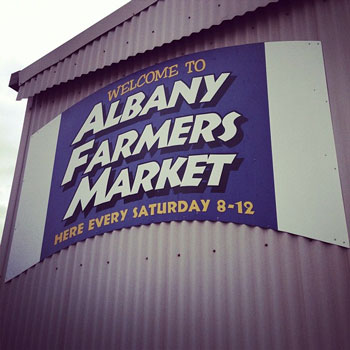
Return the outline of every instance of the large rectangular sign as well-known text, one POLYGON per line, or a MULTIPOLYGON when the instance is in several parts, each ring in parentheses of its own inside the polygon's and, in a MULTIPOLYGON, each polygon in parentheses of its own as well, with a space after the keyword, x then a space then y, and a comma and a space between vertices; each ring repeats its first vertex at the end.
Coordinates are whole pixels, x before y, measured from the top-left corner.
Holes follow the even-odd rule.
MULTIPOLYGON (((238 223, 285 231, 344 246, 349 245, 336 159, 320 42, 294 42, 257 44, 219 49, 193 54, 168 61, 135 73, 98 91, 61 114, 57 120, 42 129, 41 134, 46 133, 55 144, 49 147, 55 155, 53 164, 48 164, 46 173, 50 180, 45 190, 44 208, 40 216, 41 247, 40 260, 78 241, 100 234, 125 227, 179 220, 205 220, 238 223)), ((41 149, 46 147, 45 137, 41 137, 41 149)), ((19 210, 18 224, 25 222, 19 210)), ((15 268, 8 278, 21 272, 15 268)), ((32 140, 40 138, 33 134, 32 140)))

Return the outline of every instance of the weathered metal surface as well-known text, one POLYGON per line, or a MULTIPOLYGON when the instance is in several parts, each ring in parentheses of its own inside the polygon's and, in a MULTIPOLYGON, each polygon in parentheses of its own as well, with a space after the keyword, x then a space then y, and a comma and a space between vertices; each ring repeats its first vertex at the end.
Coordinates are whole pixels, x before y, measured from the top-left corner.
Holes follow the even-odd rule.
POLYGON ((1 326, 3 349, 163 349, 167 348, 190 349, 344 349, 349 340, 350 302, 348 297, 350 289, 348 250, 284 233, 232 224, 175 222, 171 224, 152 225, 118 231, 93 238, 69 248, 37 265, 2 287, 2 315, 6 315, 1 326))
POLYGON ((211 26, 220 24, 224 21, 244 14, 248 11, 253 11, 258 7, 265 6, 269 3, 278 0, 257 0, 243 1, 221 0, 181 0, 151 1, 146 2, 138 1, 132 1, 116 12, 70 41, 60 47, 37 62, 19 72, 19 90, 18 99, 35 95, 52 87, 113 64, 173 41, 177 40, 211 26), (114 20, 115 28, 110 29, 114 20), (130 17, 134 11, 135 16, 130 17))
MULTIPOLYGON (((8 283, 0 285, 0 343, 2 349, 160 349, 167 348, 190 349, 348 349, 350 340, 350 253, 347 249, 283 233, 240 225, 205 222, 175 222, 170 224, 150 225, 108 233, 77 244, 43 261, 8 283)), ((347 66, 350 59, 350 43, 348 37, 350 18, 350 3, 345 0, 298 0, 294 1, 280 1, 172 43, 53 88, 33 98, 33 102, 26 114, 29 135, 82 98, 123 76, 158 62, 189 53, 219 47, 264 41, 287 40, 322 40, 331 110, 346 213, 349 222, 350 204, 350 121, 348 117, 350 76, 347 66)), ((16 205, 26 144, 25 135, 22 140, 22 157, 18 166, 2 246, 2 272, 10 238, 11 221, 16 212, 16 205)), ((155 20, 163 14, 155 12, 152 16, 155 20)), ((179 18, 176 22, 180 28, 183 19, 179 18)), ((178 27, 169 24, 174 32, 178 27)))

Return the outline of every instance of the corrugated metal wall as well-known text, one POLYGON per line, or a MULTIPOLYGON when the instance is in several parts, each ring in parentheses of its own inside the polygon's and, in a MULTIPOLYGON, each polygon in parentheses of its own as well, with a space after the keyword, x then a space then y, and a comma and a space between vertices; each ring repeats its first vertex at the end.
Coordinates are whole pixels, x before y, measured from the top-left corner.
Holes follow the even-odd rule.
MULTIPOLYGON (((114 28, 81 48, 72 54, 36 75, 28 79, 28 73, 32 71, 29 67, 20 72, 19 76, 20 84, 24 84, 20 88, 18 98, 33 96, 52 87, 119 62, 128 58, 182 38, 191 34, 221 23, 225 20, 233 19, 259 7, 263 7, 270 3, 279 0, 255 0, 243 1, 221 0, 167 0, 165 1, 148 1, 152 5, 114 28)), ((135 4, 135 13, 137 8, 140 4, 135 4)))
MULTIPOLYGON (((166 348, 191 349, 348 349, 350 341, 350 250, 285 233, 240 225, 204 222, 175 222, 170 224, 150 225, 108 233, 71 246, 34 267, 8 283, 0 285, 1 301, 0 349, 162 349, 166 348)), ((144 67, 185 54, 217 47, 264 41, 285 40, 321 40, 323 45, 335 137, 346 211, 348 219, 350 211, 350 137, 349 99, 350 74, 347 66, 350 59, 350 42, 347 37, 350 24, 350 6, 348 0, 296 0, 279 2, 162 47, 49 90, 31 99, 26 116, 28 134, 32 133, 71 105, 105 85, 144 67)), ((154 12, 154 21, 166 21, 169 14, 154 12)))
POLYGON ((98 236, 64 250, 36 266, 9 283, 4 290, 2 312, 7 316, 0 328, 6 335, 3 349, 228 349, 346 349, 349 339, 349 299, 350 281, 346 276, 349 265, 347 250, 287 234, 232 224, 174 222, 176 223, 145 226, 98 236))

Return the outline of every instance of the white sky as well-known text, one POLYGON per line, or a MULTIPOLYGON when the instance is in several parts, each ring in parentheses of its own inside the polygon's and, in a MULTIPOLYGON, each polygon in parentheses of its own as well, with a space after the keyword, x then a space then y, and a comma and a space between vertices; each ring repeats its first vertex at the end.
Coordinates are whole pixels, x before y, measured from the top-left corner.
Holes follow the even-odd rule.
POLYGON ((27 99, 16 101, 17 92, 8 87, 11 73, 21 70, 54 49, 70 39, 128 2, 128 0, 104 0, 100 2, 89 0, 62 0, 58 2, 43 0, 14 0, 2 3, 0 14, 0 39, 1 44, 0 61, 0 240, 2 236, 3 229, 15 165, 27 99))

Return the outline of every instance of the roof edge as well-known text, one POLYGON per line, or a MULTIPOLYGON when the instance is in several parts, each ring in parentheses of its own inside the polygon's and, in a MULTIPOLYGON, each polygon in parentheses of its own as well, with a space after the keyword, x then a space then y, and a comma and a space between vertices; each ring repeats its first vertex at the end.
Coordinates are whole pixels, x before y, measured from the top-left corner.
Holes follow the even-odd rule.
POLYGON ((12 73, 10 79, 9 83, 9 87, 16 91, 17 93, 19 90, 19 71, 12 73))
POLYGON ((36 61, 22 70, 14 73, 18 75, 18 80, 17 85, 12 83, 12 74, 11 76, 9 86, 18 92, 18 87, 42 71, 56 64, 90 42, 139 13, 154 3, 158 2, 160 0, 133 0, 123 6, 101 20, 85 30, 49 53, 36 61))

